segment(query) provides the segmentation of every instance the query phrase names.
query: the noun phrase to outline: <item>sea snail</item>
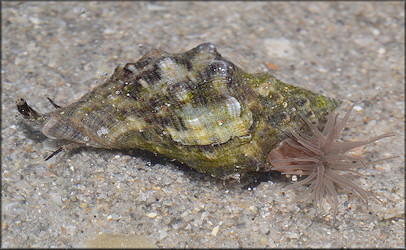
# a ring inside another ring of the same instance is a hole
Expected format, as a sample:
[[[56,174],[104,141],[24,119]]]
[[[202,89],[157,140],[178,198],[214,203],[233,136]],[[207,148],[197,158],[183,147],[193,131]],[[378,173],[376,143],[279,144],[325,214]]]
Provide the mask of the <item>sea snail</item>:
[[[310,164],[324,164],[319,155],[328,155],[327,145],[319,145],[318,141],[329,142],[336,137],[344,125],[337,121],[337,116],[332,112],[341,102],[293,85],[282,82],[269,73],[249,74],[219,54],[212,43],[204,43],[184,53],[174,54],[155,49],[150,51],[136,62],[117,67],[110,78],[77,101],[65,107],[61,107],[52,102],[56,110],[42,115],[33,109],[21,97],[17,102],[18,111],[33,124],[40,127],[44,135],[52,139],[63,139],[71,142],[52,154],[65,149],[84,146],[113,149],[139,149],[157,153],[185,164],[198,171],[222,178],[237,176],[254,171],[270,171],[273,164],[275,169],[287,173],[310,175],[313,181],[315,177]],[[318,181],[312,189],[318,190],[316,196],[322,196],[332,191],[331,187],[334,180],[327,179],[327,184],[320,190],[321,185]],[[324,133],[320,132],[312,122],[324,121],[327,114],[330,114]],[[308,164],[303,164],[299,158],[304,154],[308,159]],[[310,130],[315,137],[307,135]],[[393,135],[385,134],[379,138]],[[333,157],[327,160],[334,161]]]

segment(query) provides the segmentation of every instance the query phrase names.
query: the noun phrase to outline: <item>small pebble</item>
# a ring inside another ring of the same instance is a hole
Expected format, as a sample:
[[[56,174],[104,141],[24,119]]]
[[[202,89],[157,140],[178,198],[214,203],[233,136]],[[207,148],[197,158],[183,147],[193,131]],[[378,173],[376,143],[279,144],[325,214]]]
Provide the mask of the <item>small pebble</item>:
[[[149,213],[145,215],[150,218],[155,218],[157,215],[158,214],[151,212],[153,213]]]
[[[211,233],[213,236],[216,236],[219,230],[219,226],[215,226],[217,227],[214,227]]]
[[[361,111],[363,108],[360,106],[359,105],[355,105],[353,109],[357,111]]]
[[[381,55],[386,53],[386,49],[381,47],[381,48],[378,49],[378,53],[381,54]]]

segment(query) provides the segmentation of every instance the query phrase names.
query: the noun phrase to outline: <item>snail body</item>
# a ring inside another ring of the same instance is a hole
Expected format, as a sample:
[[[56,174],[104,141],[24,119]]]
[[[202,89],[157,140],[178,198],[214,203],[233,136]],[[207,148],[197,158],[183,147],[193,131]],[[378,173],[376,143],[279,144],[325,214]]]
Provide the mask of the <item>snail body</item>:
[[[204,43],[185,53],[175,54],[153,49],[136,62],[117,67],[110,79],[83,96],[80,100],[65,107],[61,107],[53,103],[57,109],[47,114],[38,114],[21,98],[16,105],[23,116],[40,127],[44,135],[52,139],[61,139],[69,141],[71,145],[113,149],[139,149],[157,153],[185,164],[200,172],[204,172],[222,178],[254,171],[269,171],[271,166],[267,157],[271,150],[286,138],[286,131],[299,130],[306,127],[302,117],[312,120],[320,120],[338,106],[340,102],[302,88],[281,82],[269,73],[250,74],[244,71],[220,55],[212,43]]]

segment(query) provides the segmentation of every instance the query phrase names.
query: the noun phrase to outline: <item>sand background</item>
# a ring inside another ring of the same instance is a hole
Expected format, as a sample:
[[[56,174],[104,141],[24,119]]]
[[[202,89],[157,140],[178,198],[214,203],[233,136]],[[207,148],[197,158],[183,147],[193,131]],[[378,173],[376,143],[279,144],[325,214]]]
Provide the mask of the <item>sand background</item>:
[[[285,2],[175,2],[2,2],[2,114],[1,118],[2,138],[2,247],[76,247],[89,245],[90,240],[103,233],[105,240],[124,242],[121,237],[127,237],[126,245],[133,246],[137,242],[144,246],[183,247],[372,247],[389,248],[404,247],[404,40],[404,2],[333,2]],[[46,162],[42,158],[51,152],[51,146],[40,133],[35,133],[23,124],[15,106],[15,100],[21,96],[40,112],[53,110],[46,96],[62,106],[73,102],[109,77],[117,65],[135,61],[150,48],[159,48],[169,52],[183,52],[205,42],[213,42],[220,53],[231,58],[245,69],[252,72],[270,71],[282,80],[341,100],[358,102],[342,139],[365,138],[392,131],[397,135],[364,147],[355,152],[370,160],[399,154],[399,158],[360,170],[365,176],[356,179],[356,183],[376,194],[382,202],[371,201],[369,208],[358,197],[341,192],[336,225],[332,225],[329,211],[315,209],[312,204],[299,203],[294,200],[302,190],[285,190],[289,181],[284,178],[274,178],[250,188],[239,185],[227,185],[209,176],[158,159],[108,150],[83,149],[71,154],[59,155]],[[277,65],[278,70],[268,69],[267,65]]]

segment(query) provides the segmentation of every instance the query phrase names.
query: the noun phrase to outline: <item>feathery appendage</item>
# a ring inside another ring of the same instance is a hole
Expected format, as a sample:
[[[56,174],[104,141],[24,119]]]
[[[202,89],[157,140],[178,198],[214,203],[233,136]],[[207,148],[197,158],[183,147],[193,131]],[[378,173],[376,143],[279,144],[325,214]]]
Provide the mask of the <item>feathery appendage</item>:
[[[362,158],[358,158],[344,154],[350,150],[376,141],[383,138],[394,136],[393,132],[383,134],[366,140],[360,141],[344,142],[335,140],[344,127],[348,119],[353,106],[351,106],[349,110],[345,115],[342,120],[338,121],[338,113],[332,111],[327,117],[327,121],[322,132],[312,123],[307,118],[303,118],[314,136],[310,136],[292,131],[292,137],[281,142],[278,147],[272,150],[268,156],[270,162],[273,170],[286,174],[301,176],[308,176],[303,179],[291,185],[292,188],[302,185],[308,186],[307,191],[302,195],[310,195],[309,197],[317,207],[324,197],[332,206],[334,210],[334,219],[337,213],[338,199],[336,185],[340,186],[356,193],[368,203],[368,197],[373,194],[367,191],[358,186],[347,177],[340,175],[338,171],[347,171],[357,173],[354,169],[366,166]],[[371,164],[394,158],[395,157],[391,157],[367,163]]]

